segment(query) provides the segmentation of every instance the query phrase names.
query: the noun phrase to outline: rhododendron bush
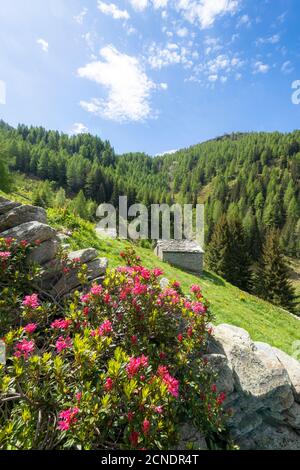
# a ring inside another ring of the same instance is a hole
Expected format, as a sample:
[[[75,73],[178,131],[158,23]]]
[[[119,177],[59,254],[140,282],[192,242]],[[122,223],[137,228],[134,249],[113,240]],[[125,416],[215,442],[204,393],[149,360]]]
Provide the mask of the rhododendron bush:
[[[160,278],[163,274],[159,269],[149,270],[142,266],[139,258],[131,250],[121,254],[127,265],[108,272],[102,285],[87,286],[83,268],[81,272],[82,288],[59,305],[29,288],[31,275],[23,285],[30,290],[24,292],[22,280],[18,294],[12,299],[8,292],[1,298],[0,315],[18,317],[18,323],[10,324],[4,333],[7,352],[7,363],[0,368],[0,449],[169,449],[177,445],[180,423],[190,422],[210,437],[223,431],[223,417],[222,404],[226,396],[218,392],[205,357],[205,346],[210,333],[208,323],[211,319],[208,303],[203,299],[200,286],[192,286],[190,296],[184,297],[177,281],[164,288],[160,286]],[[13,274],[22,256],[26,257],[26,251],[15,247],[16,256],[3,241],[1,251],[12,255],[1,255],[1,289],[11,275],[11,283],[17,282]]]

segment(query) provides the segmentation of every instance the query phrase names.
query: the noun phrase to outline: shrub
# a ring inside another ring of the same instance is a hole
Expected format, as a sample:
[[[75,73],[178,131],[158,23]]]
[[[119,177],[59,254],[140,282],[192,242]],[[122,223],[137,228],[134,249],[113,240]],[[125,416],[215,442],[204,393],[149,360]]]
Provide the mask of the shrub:
[[[12,302],[8,301],[5,309],[18,312],[19,326],[6,330],[7,365],[0,368],[0,449],[169,449],[177,443],[180,423],[188,422],[196,426],[210,438],[223,430],[223,417],[222,404],[226,396],[218,392],[204,354],[210,331],[208,323],[211,319],[209,304],[203,299],[200,286],[192,286],[189,298],[183,297],[178,282],[162,289],[159,280],[162,273],[159,269],[149,270],[144,267],[131,249],[121,254],[127,265],[108,271],[102,286],[96,285],[75,294],[60,307],[44,302],[37,293],[20,291],[20,297]],[[27,256],[21,249],[17,256],[6,256],[3,271],[11,272],[20,261],[19,255]],[[86,281],[83,269],[81,275],[83,286]]]

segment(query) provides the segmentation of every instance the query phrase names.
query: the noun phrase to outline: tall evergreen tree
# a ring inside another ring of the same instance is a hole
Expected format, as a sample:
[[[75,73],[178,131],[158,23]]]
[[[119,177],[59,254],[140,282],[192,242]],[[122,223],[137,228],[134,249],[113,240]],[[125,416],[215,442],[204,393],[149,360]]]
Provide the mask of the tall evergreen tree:
[[[228,272],[227,268],[230,260],[230,234],[228,222],[226,216],[222,215],[219,220],[215,227],[210,244],[209,244],[207,253],[206,258],[206,263],[209,269],[222,277],[226,278]]]
[[[296,298],[294,289],[289,279],[289,268],[284,258],[279,241],[279,231],[275,229],[270,229],[267,233],[263,247],[262,256],[254,276],[254,283],[255,293],[259,296],[272,303],[283,307],[292,312],[295,311]]]

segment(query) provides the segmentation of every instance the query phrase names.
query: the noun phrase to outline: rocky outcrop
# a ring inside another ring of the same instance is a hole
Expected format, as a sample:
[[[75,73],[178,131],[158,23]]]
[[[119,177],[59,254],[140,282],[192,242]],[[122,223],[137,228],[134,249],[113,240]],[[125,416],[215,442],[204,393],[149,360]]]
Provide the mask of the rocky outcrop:
[[[81,284],[78,279],[78,271],[83,264],[87,264],[87,275],[88,279],[91,283],[95,281],[101,282],[107,268],[108,262],[104,257],[99,260],[97,250],[90,248],[69,253],[67,261],[71,264],[68,268],[68,272],[63,271],[64,265],[56,258],[59,250],[68,246],[66,242],[68,237],[59,233],[47,224],[47,220],[46,211],[42,208],[29,205],[23,205],[0,197],[0,238],[7,238],[11,237],[20,242],[25,240],[36,245],[29,254],[28,261],[38,264],[41,268],[41,273],[40,288],[44,291],[50,293],[52,297],[59,298],[67,295]]]
[[[300,398],[299,394],[300,372],[300,363],[283,352],[264,343],[253,342],[246,331],[237,327],[223,324],[213,328],[214,332],[209,347],[209,354],[206,356],[213,369],[218,375],[217,387],[221,390],[226,392],[227,398],[225,403],[231,414],[227,424],[229,433],[234,442],[243,449],[300,449]]]

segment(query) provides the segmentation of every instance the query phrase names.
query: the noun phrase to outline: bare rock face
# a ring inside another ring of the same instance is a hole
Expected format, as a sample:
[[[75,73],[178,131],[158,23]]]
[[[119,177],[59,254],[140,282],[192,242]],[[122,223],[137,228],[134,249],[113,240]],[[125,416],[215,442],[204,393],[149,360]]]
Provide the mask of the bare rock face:
[[[88,248],[81,250],[72,252],[68,254],[68,256],[69,260],[73,261],[75,260],[79,260],[81,264],[84,264],[89,262],[97,258],[98,254],[97,250],[92,248]]]
[[[71,272],[61,277],[59,281],[55,284],[51,292],[52,295],[56,297],[62,297],[66,295],[81,285],[78,278],[78,270],[74,268]],[[99,258],[84,264],[88,265],[87,266],[87,276],[89,281],[95,280],[99,281],[104,275],[108,266],[108,262],[106,258]]]
[[[214,370],[218,371],[218,389],[227,393],[226,406],[231,409],[231,416],[227,423],[229,433],[234,442],[243,449],[300,449],[300,434],[299,430],[300,414],[300,407],[297,402],[299,398],[300,363],[283,352],[264,343],[254,343],[246,331],[237,327],[223,324],[214,328],[214,334],[209,346],[209,353],[206,357]]]
[[[56,239],[56,232],[53,228],[48,225],[41,223],[37,221],[30,221],[32,222],[23,223],[1,233],[0,234],[1,237],[6,238],[11,237],[15,239],[19,242],[23,240],[26,240],[30,242],[35,242],[38,240],[42,242],[52,239]]]
[[[31,262],[35,263],[39,265],[43,265],[48,262],[54,259],[57,254],[59,250],[60,245],[58,241],[56,240],[46,240],[46,241],[42,243],[38,246],[32,250],[28,257],[29,262]]]
[[[11,210],[17,207],[21,206],[21,204],[16,202],[5,199],[1,197],[0,198],[0,215],[2,215]]]
[[[3,232],[12,228],[18,225],[29,222],[36,221],[41,223],[46,224],[47,220],[46,211],[42,208],[28,205],[22,205],[15,207],[1,215],[0,216],[0,232]]]

